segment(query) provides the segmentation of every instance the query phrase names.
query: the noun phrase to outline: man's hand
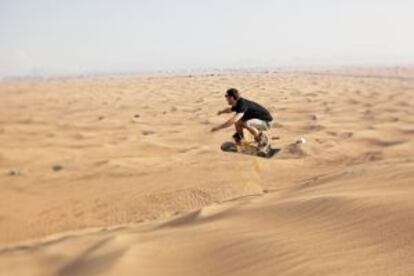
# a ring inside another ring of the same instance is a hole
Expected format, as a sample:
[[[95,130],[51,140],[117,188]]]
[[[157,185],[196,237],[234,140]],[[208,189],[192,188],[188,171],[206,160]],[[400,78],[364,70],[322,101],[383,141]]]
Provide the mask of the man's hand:
[[[215,132],[219,130],[221,128],[219,127],[213,127],[211,130],[211,132]]]
[[[226,108],[223,110],[221,110],[217,112],[217,115],[225,114],[226,113],[231,113],[231,111],[232,113],[231,108]]]
[[[211,130],[211,132],[214,132],[219,130],[222,129],[229,127],[234,124],[241,119],[244,115],[244,113],[237,113],[231,118],[223,124],[216,127],[213,127]]]

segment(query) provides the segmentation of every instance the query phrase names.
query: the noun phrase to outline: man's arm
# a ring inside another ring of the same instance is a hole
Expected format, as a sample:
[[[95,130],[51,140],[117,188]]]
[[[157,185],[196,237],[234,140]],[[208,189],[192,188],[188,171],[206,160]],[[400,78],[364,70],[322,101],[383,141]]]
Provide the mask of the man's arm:
[[[218,130],[229,127],[236,123],[238,121],[243,117],[244,113],[237,113],[227,121],[221,125],[218,126],[211,129],[212,132],[218,131]]]
[[[227,108],[226,108],[222,110],[218,111],[217,115],[220,115],[226,113],[231,113],[232,112],[231,107]]]

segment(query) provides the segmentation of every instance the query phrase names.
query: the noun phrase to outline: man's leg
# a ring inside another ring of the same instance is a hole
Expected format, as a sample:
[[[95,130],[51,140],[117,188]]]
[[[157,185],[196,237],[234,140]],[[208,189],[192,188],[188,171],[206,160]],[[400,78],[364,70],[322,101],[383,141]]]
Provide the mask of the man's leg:
[[[236,122],[235,125],[236,132],[233,136],[234,140],[235,140],[236,144],[241,144],[241,143],[244,139],[244,133],[243,128],[244,130],[244,125],[243,121],[239,120],[241,121]]]
[[[240,134],[240,136],[244,137],[244,132],[243,130],[244,126],[244,122],[240,120],[236,122],[235,125],[236,132]]]
[[[269,140],[267,136],[263,131],[268,130],[270,125],[269,124],[269,123],[262,120],[256,119],[252,119],[250,120],[249,120],[244,123],[244,127],[254,136],[255,140],[258,144],[259,149],[260,148],[267,148],[269,144]]]
[[[255,139],[256,141],[259,138],[260,132],[253,124],[248,123],[248,121],[242,121],[240,120],[242,127],[247,129],[253,136]]]

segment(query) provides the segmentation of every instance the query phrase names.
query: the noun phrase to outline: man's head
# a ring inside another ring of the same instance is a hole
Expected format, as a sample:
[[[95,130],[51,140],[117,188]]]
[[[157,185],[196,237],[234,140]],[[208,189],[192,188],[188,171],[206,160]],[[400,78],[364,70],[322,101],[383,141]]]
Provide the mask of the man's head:
[[[229,105],[235,105],[235,104],[240,97],[238,90],[234,88],[231,88],[227,90],[225,96],[227,101]]]

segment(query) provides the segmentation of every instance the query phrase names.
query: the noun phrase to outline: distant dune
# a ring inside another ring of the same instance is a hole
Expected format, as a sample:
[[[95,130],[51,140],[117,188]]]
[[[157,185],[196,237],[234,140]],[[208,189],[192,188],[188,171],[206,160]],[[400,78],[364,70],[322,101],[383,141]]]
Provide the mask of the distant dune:
[[[0,85],[0,275],[414,275],[414,68],[395,67],[297,72],[241,72],[229,73],[38,80],[3,80]],[[282,149],[272,160],[221,152],[220,145],[231,138],[233,128],[210,134],[211,127],[225,120],[226,116],[216,117],[217,110],[225,107],[224,91],[230,87],[237,87],[244,97],[255,100],[268,107],[276,119],[270,134],[274,146]],[[301,136],[307,140],[305,144],[294,144]]]

